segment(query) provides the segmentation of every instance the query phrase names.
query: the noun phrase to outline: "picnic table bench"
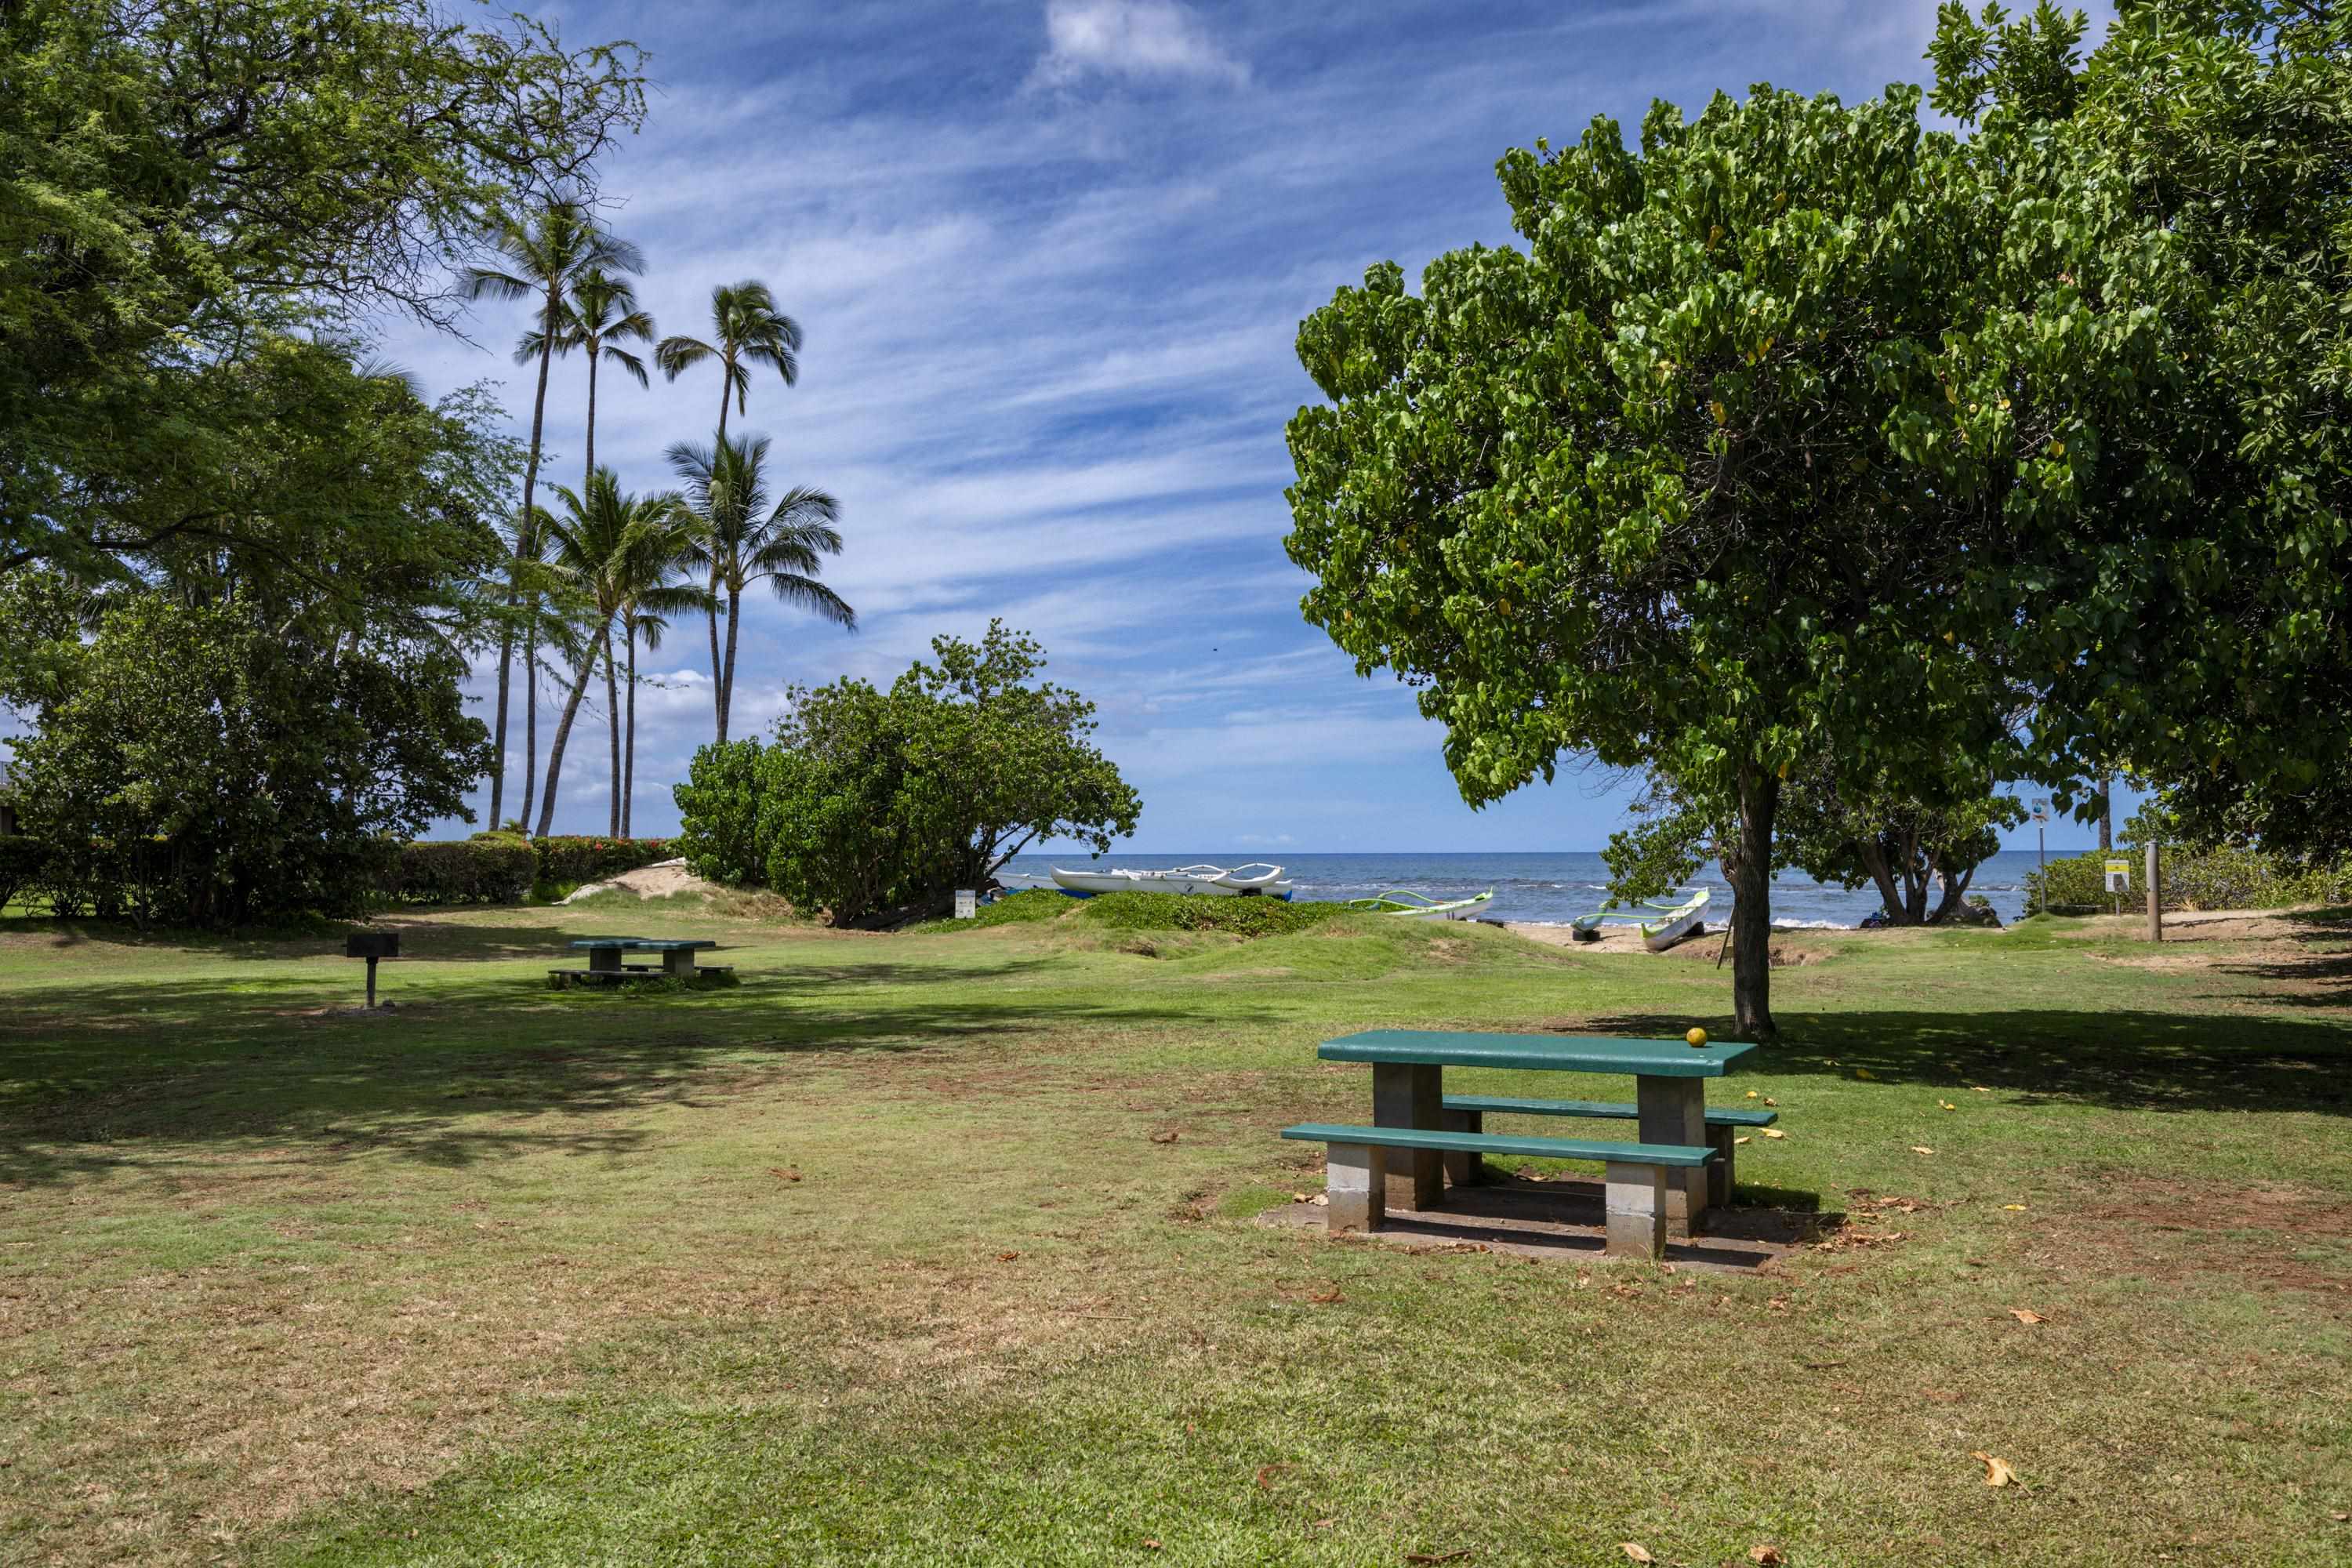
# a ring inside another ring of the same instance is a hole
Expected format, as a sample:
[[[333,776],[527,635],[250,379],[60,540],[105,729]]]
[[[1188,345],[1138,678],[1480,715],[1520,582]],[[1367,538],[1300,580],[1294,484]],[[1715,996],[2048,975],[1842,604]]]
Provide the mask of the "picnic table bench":
[[[1430,1209],[1439,1205],[1449,1174],[1458,1185],[1482,1180],[1485,1156],[1565,1158],[1602,1162],[1606,1250],[1613,1255],[1659,1258],[1669,1232],[1683,1238],[1696,1233],[1710,1204],[1728,1204],[1737,1128],[1768,1125],[1777,1118],[1769,1110],[1708,1110],[1703,1085],[1756,1047],[1749,1042],[1713,1042],[1696,1047],[1682,1040],[1377,1029],[1325,1041],[1317,1053],[1326,1060],[1365,1062],[1373,1068],[1372,1125],[1305,1124],[1283,1129],[1282,1137],[1327,1144],[1328,1226],[1334,1231],[1380,1229],[1389,1208]],[[1633,1103],[1444,1094],[1443,1073],[1447,1066],[1633,1075],[1637,1087]],[[1638,1141],[1630,1142],[1485,1132],[1488,1113],[1635,1121]]]
[[[559,967],[549,970],[551,984],[560,987],[576,984],[612,984],[655,978],[693,978],[703,975],[732,974],[731,966],[698,966],[694,959],[697,952],[719,947],[717,941],[699,939],[593,938],[572,941],[570,947],[588,952],[588,966],[584,969]],[[661,963],[627,963],[624,955],[634,951],[659,953]]]

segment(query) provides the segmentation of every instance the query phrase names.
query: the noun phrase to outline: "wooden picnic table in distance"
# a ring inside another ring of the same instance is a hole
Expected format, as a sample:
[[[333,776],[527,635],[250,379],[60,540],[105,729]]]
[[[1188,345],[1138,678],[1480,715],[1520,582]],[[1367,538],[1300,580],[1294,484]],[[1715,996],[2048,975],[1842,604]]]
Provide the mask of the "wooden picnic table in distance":
[[[551,969],[551,979],[560,985],[576,981],[595,984],[613,984],[656,976],[690,979],[699,974],[732,972],[722,966],[698,968],[694,956],[699,951],[715,949],[720,944],[709,939],[596,938],[574,940],[569,946],[588,952],[588,969]],[[661,965],[625,963],[625,955],[632,952],[657,952],[661,957]]]
[[[1373,1125],[1384,1128],[1449,1131],[1449,1117],[1442,1074],[1446,1067],[1633,1075],[1637,1082],[1634,1112],[1640,1142],[1650,1145],[1707,1146],[1711,1142],[1703,1087],[1757,1047],[1748,1042],[1712,1042],[1694,1048],[1685,1040],[1384,1029],[1357,1033],[1323,1042],[1317,1052],[1322,1059],[1368,1063],[1373,1068]],[[1438,1149],[1404,1150],[1387,1178],[1389,1205],[1417,1209],[1433,1207],[1442,1198],[1446,1154]],[[1709,1205],[1710,1173],[1701,1166],[1667,1171],[1664,1219],[1676,1233],[1688,1236]],[[1536,1110],[1541,1103],[1460,1098],[1454,1119],[1522,1109],[1540,1114],[1616,1116],[1623,1108],[1559,1101],[1551,1111]],[[1724,1198],[1728,1199],[1728,1137],[1717,1141]],[[1456,1176],[1466,1176],[1476,1163],[1465,1157]]]

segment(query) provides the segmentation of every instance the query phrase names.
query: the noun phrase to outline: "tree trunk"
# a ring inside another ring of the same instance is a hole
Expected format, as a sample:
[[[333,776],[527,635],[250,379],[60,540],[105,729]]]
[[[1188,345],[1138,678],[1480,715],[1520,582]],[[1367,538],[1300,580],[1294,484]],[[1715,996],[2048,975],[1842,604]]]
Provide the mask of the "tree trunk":
[[[1883,846],[1874,842],[1865,841],[1857,845],[1857,853],[1880,894],[1888,921],[1892,924],[1906,924],[1904,903]]]
[[[724,742],[731,719],[731,703],[737,653],[740,595],[740,589],[730,586],[728,601],[728,622],[724,665],[725,673],[720,700],[719,740]]]
[[[635,736],[635,706],[636,681],[635,623],[632,619],[624,626],[626,652],[626,707],[621,809],[621,835],[625,837],[632,833]]]
[[[1928,923],[1943,924],[1963,908],[1966,891],[1971,881],[1975,867],[1956,874],[1946,871],[1944,880],[1944,895],[1937,909],[1929,918]]]
[[[551,282],[542,313],[541,351],[539,359],[530,440],[528,452],[521,515],[517,531],[518,561],[526,563],[535,558],[535,483],[541,458],[544,408],[551,354],[551,329],[560,306],[559,285]],[[532,784],[536,764],[536,628],[526,637],[525,701],[526,753],[522,820],[528,825],[532,810]]]
[[[610,742],[610,786],[608,805],[609,836],[618,837],[622,832],[621,721],[615,672],[608,623],[600,637],[607,691],[608,731]]]
[[[496,830],[503,826],[502,811],[507,758],[507,739],[513,642],[510,627],[501,630],[496,707],[496,761],[491,784],[488,828]]]
[[[2100,801],[2100,817],[2099,847],[2103,852],[2113,849],[2112,795],[2115,778],[2111,773],[2102,775],[2102,790]]]
[[[720,542],[714,534],[711,543],[714,557],[709,586],[712,598],[706,611],[714,691],[714,709],[717,742],[723,743],[726,739],[726,716],[721,678],[720,643],[718,628],[717,594],[720,584],[719,568],[716,556]],[[724,460],[726,429],[730,406],[730,378],[726,361],[722,357],[722,397],[714,453],[714,474]],[[714,522],[719,510],[719,496],[713,494]]]
[[[587,416],[584,447],[583,480],[582,494],[584,502],[594,471],[593,447],[597,401],[597,345],[592,342],[588,344],[588,385]]]
[[[587,686],[597,663],[593,647],[583,659],[551,741],[544,787],[541,793],[537,835],[542,837],[550,834],[556,800],[560,772],[570,732]]]
[[[1733,911],[1735,1037],[1742,1040],[1768,1041],[1778,1034],[1769,1009],[1770,932],[1769,893],[1773,825],[1778,805],[1779,779],[1751,763],[1742,767],[1739,782],[1739,843],[1736,860],[1725,868],[1734,893]]]

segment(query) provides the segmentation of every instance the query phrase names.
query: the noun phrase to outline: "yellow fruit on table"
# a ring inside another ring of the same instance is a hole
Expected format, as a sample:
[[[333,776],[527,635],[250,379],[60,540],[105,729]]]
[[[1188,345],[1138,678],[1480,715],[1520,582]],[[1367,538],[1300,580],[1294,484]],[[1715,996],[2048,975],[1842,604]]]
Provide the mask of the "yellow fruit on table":
[[[1693,1027],[1685,1035],[1686,1042],[1695,1048],[1703,1047],[1707,1044],[1708,1037],[1704,1028]]]

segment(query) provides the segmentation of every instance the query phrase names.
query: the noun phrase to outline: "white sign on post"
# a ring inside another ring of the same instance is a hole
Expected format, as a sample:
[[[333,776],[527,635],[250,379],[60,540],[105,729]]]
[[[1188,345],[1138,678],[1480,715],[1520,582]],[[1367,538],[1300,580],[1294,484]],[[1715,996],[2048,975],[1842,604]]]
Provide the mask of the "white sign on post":
[[[954,918],[961,920],[976,918],[977,903],[976,889],[956,889],[954,895]]]
[[[2104,862],[2105,890],[2115,893],[2128,891],[2130,888],[2130,875],[2129,861],[2121,859],[2108,859]]]

